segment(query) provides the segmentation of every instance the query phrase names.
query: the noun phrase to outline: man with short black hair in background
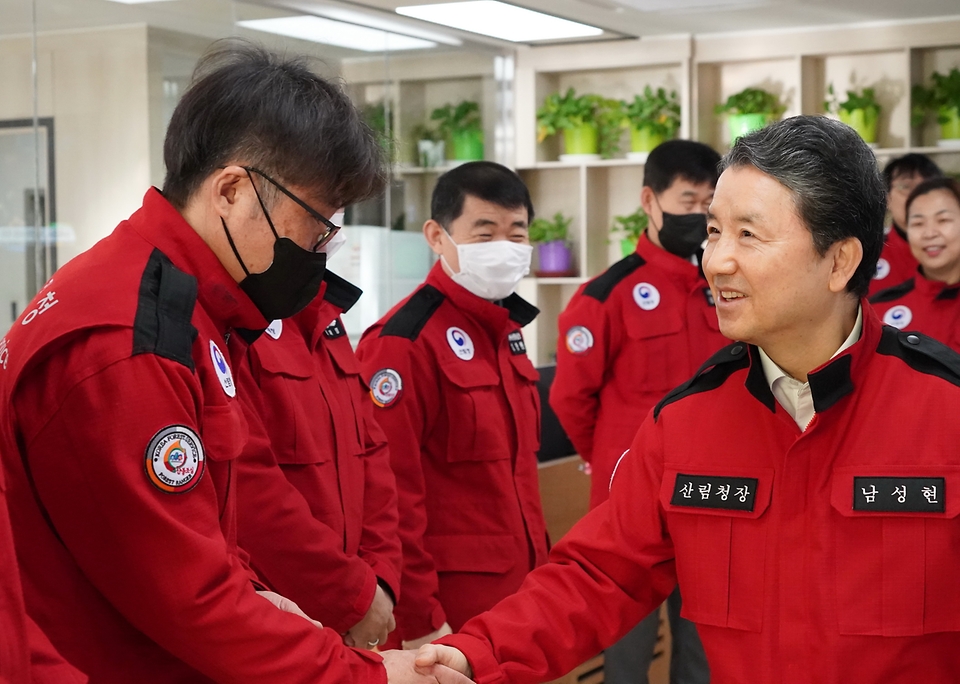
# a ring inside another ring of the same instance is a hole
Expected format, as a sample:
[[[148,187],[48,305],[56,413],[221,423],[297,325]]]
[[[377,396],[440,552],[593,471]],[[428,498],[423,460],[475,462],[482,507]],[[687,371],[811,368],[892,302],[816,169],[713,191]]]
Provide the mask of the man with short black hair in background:
[[[534,213],[528,190],[517,174],[501,165],[484,161],[466,163],[440,176],[432,196],[431,216],[422,229],[431,249],[440,256],[423,285],[364,333],[357,350],[380,424],[387,435],[397,484],[404,562],[394,642],[410,649],[446,634],[517,590],[530,570],[546,561],[548,544],[538,488],[537,459],[540,420],[537,372],[527,355],[521,328],[533,320],[539,311],[513,291],[530,266],[529,223]]]
[[[698,265],[706,235],[706,213],[716,186],[720,156],[706,144],[675,139],[661,144],[648,155],[640,198],[649,225],[639,239],[636,251],[581,287],[560,316],[556,376],[551,387],[550,403],[575,447],[591,469],[591,509],[605,502],[615,462],[629,445],[645,415],[671,388],[681,383],[727,340],[719,333],[713,297]],[[659,609],[604,653],[605,684],[646,684],[659,630]],[[707,684],[710,672],[695,627],[681,616],[681,599],[679,589],[667,601],[672,638],[670,684]]]

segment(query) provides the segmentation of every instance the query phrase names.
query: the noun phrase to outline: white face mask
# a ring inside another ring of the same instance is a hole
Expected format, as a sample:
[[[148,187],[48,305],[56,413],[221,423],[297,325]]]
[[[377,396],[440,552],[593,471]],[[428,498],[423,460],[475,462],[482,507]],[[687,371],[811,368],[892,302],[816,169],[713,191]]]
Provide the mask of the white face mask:
[[[451,272],[451,278],[458,284],[479,297],[489,300],[498,300],[506,298],[513,292],[523,277],[529,273],[533,248],[529,245],[519,244],[506,240],[495,240],[487,242],[459,245],[447,234],[445,235],[457,249],[460,271],[455,272],[441,255],[441,259]]]
[[[317,251],[327,254],[327,264],[331,260],[334,255],[345,243],[347,239],[345,233],[345,228],[343,227],[325,244]],[[341,211],[336,213],[330,218],[331,222],[342,227],[345,213]]]

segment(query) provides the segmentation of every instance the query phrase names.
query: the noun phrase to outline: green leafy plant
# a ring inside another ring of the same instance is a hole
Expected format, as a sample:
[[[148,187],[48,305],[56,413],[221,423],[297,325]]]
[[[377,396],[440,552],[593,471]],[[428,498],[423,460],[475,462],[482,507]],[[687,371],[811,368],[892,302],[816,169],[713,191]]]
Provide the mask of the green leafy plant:
[[[915,85],[912,90],[912,119],[914,125],[921,125],[929,113],[936,113],[938,122],[942,124],[947,123],[948,118],[942,114],[942,109],[960,108],[960,68],[954,67],[946,76],[935,71],[931,77],[932,83],[928,88],[921,84]]]
[[[565,216],[562,212],[557,212],[552,219],[540,218],[534,219],[529,228],[529,238],[531,243],[544,243],[567,239],[568,229],[571,224],[573,219]]]
[[[576,95],[575,88],[570,88],[563,94],[556,92],[547,97],[543,105],[537,110],[537,136],[539,142],[561,131],[579,128],[587,124],[596,125],[598,129],[599,151],[602,157],[609,157],[618,152],[621,123],[623,119],[623,102],[594,94]]]
[[[482,123],[479,104],[474,101],[465,100],[456,105],[448,104],[433,110],[430,117],[431,121],[437,122],[437,128],[441,138],[472,131],[478,132],[482,130]]]
[[[392,107],[389,114],[389,133],[388,128],[387,108],[384,100],[364,105],[360,108],[361,117],[375,133],[382,147],[387,153],[390,159],[394,159],[397,146],[394,134],[394,120]]]
[[[732,115],[749,114],[766,114],[772,117],[779,117],[787,108],[781,104],[777,96],[763,89],[750,87],[732,95],[724,103],[716,105],[715,114],[728,114]]]
[[[864,87],[859,94],[853,90],[846,91],[847,99],[841,102],[835,92],[832,83],[828,86],[827,93],[827,97],[823,105],[825,110],[830,113],[837,114],[842,110],[849,113],[859,109],[879,114],[881,107],[875,96],[875,89],[871,87]]]
[[[622,102],[624,116],[622,124],[638,129],[645,127],[655,134],[667,139],[673,138],[680,125],[680,115],[681,111],[679,99],[676,91],[672,91],[668,94],[664,88],[658,88],[655,92],[649,85],[644,88],[643,94],[635,96],[633,102]]]
[[[622,216],[615,216],[611,232],[621,234],[624,238],[628,238],[632,240],[637,240],[647,227],[649,220],[642,207],[638,207],[636,211],[630,214]]]
[[[444,139],[443,135],[437,128],[432,127],[425,123],[421,123],[414,126],[411,130],[410,136],[412,140],[416,141],[423,140],[427,140],[436,142]]]

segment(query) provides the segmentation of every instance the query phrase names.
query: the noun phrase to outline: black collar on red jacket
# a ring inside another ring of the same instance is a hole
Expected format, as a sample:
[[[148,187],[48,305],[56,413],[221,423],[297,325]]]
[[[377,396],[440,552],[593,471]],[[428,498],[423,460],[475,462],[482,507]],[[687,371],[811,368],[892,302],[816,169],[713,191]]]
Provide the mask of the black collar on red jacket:
[[[327,270],[323,280],[326,285],[323,295],[323,299],[337,307],[341,313],[346,313],[354,306],[364,292],[358,287],[341,277],[331,271]]]

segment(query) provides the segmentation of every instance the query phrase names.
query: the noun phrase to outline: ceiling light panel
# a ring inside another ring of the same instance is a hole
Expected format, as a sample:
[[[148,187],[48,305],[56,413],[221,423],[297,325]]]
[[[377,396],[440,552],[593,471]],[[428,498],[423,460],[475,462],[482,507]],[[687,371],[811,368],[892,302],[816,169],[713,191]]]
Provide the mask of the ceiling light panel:
[[[293,38],[367,52],[379,52],[424,49],[436,47],[438,43],[419,38],[316,16],[294,16],[268,19],[237,21],[238,25],[244,28],[267,32]]]
[[[681,12],[695,10],[707,11],[714,10],[731,10],[771,4],[771,0],[613,0],[619,6],[644,12]]]
[[[448,45],[459,46],[463,44],[461,40],[453,36],[437,31],[430,30],[413,25],[415,23],[396,19],[390,19],[391,15],[381,12],[367,12],[343,7],[326,5],[312,2],[286,3],[291,7],[316,15],[335,20],[383,30]]]
[[[472,0],[470,1],[397,7],[396,12],[403,15],[465,31],[520,43],[590,37],[602,35],[602,29],[493,0]]]

